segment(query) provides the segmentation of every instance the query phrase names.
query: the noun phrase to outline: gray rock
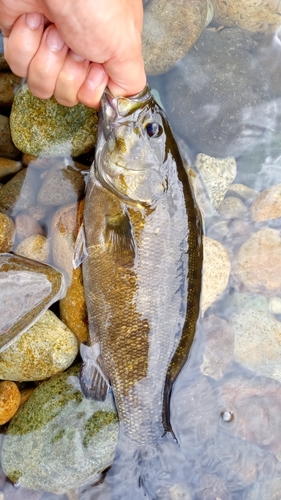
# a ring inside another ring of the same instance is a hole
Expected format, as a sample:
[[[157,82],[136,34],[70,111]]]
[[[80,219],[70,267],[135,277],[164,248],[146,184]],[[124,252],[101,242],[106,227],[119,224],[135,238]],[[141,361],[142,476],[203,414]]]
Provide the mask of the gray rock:
[[[3,186],[0,192],[0,211],[13,216],[19,212],[26,209],[31,206],[35,204],[36,198],[36,180],[35,182],[32,169],[24,168],[19,172],[9,181]]]
[[[165,81],[166,95],[162,97],[164,104],[169,112],[170,119],[177,133],[186,139],[196,150],[212,156],[224,157],[229,156],[237,157],[256,143],[266,127],[270,128],[277,112],[267,104],[268,92],[268,83],[262,67],[257,64],[249,51],[254,46],[250,35],[237,28],[232,28],[219,31],[204,30],[195,45],[167,76]]]
[[[42,490],[60,494],[85,483],[109,466],[113,462],[118,435],[118,420],[112,397],[110,392],[104,402],[88,400],[82,395],[78,377],[80,366],[77,365],[61,375],[52,378],[39,385],[30,398],[13,419],[10,424],[3,443],[2,458],[2,466],[6,475],[21,486],[36,490]]]
[[[85,184],[83,175],[79,169],[75,167],[75,164],[72,165],[67,162],[62,161],[62,162],[56,164],[54,168],[47,172],[44,180],[37,197],[37,201],[39,205],[48,206],[57,206],[75,202],[81,198],[85,189]]]

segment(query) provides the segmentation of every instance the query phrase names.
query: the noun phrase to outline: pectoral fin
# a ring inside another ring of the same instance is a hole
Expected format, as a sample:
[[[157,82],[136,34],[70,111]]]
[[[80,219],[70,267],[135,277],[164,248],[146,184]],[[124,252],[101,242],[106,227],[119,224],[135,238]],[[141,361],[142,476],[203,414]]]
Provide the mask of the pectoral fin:
[[[104,363],[100,351],[99,343],[89,347],[83,344],[81,344],[80,350],[83,363],[80,374],[80,383],[82,391],[86,398],[104,401],[106,397],[109,385],[109,380],[106,374]]]
[[[135,263],[136,253],[136,246],[134,232],[128,214],[125,212],[121,212],[114,215],[107,215],[106,218],[105,241],[109,252],[113,254],[117,263],[123,267],[133,267]]]
[[[87,252],[85,233],[84,227],[83,223],[80,227],[77,237],[74,250],[73,261],[73,265],[74,269],[76,269],[85,261],[88,256],[88,250]]]

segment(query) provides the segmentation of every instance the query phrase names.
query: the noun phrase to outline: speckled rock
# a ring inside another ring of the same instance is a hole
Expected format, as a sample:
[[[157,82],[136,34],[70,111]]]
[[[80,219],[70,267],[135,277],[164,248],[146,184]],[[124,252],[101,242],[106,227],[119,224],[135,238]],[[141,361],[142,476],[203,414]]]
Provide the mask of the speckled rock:
[[[27,85],[24,85],[18,92],[15,97],[10,118],[11,131],[14,143],[21,151],[37,156],[61,156],[65,155],[78,156],[91,150],[96,143],[97,135],[97,124],[98,120],[96,111],[81,104],[81,103],[71,108],[59,105],[53,97],[45,100],[34,97],[29,91]]]
[[[229,28],[221,30],[204,30],[192,49],[185,56],[164,78],[164,89],[161,96],[175,132],[182,137],[198,152],[221,158],[232,156],[237,157],[257,143],[266,128],[273,128],[277,109],[268,105],[268,78],[261,65],[257,62],[252,54],[254,43],[250,35],[239,28]]]
[[[20,152],[16,147],[12,141],[11,133],[10,128],[9,122],[9,118],[3,115],[0,115],[0,157],[8,158],[13,159],[17,159],[19,156]]]
[[[196,158],[195,166],[199,173],[205,185],[211,202],[214,208],[218,208],[222,203],[229,186],[235,178],[236,174],[236,163],[235,158],[230,158],[220,159],[211,157],[204,154],[198,154]]]
[[[268,312],[269,307],[268,306],[268,298],[260,294],[242,293],[237,292],[233,293],[233,289],[229,294],[224,297],[224,310],[225,314],[229,317],[233,312],[238,313],[252,309],[256,309],[260,311]]]
[[[0,211],[1,211],[10,215],[14,215],[20,211],[24,210],[30,206],[35,205],[35,194],[33,190],[33,183],[31,179],[31,171],[27,171],[29,170],[25,168],[19,172],[8,182],[3,186],[0,192]]]
[[[281,237],[279,231],[271,228],[266,228],[252,234],[240,248],[233,264],[233,274],[236,281],[245,285],[249,291],[261,293],[274,294],[281,290]]]
[[[242,312],[233,314],[230,319],[230,323],[235,332],[234,351],[235,360],[244,366],[254,371],[259,375],[263,375],[281,381],[281,368],[280,364],[281,348],[281,322],[278,321],[269,313],[255,309],[247,309]]]
[[[200,367],[200,370],[202,374],[209,376],[217,380],[221,378],[226,370],[229,368],[233,360],[234,350],[234,332],[229,323],[220,317],[213,316],[209,316],[204,319],[203,325],[205,337],[205,346],[203,354],[203,361]]]
[[[78,169],[73,161],[73,165],[63,161],[56,164],[54,168],[47,172],[46,176],[40,189],[37,198],[38,205],[49,206],[57,206],[71,203],[80,199],[84,193],[85,185],[84,177],[79,168]]]
[[[144,13],[144,21],[142,37],[143,54],[146,72],[154,75],[164,73],[171,69],[177,61],[181,59],[195,43],[205,26],[208,12],[207,9],[208,5],[206,0],[189,0],[189,2],[182,0],[154,0],[146,6]]]
[[[219,214],[225,219],[234,219],[236,218],[241,219],[246,217],[248,213],[248,209],[240,199],[233,196],[229,196],[224,199],[222,203],[218,209]]]
[[[5,73],[1,71],[0,76],[0,107],[4,108],[8,108],[12,105],[16,91],[17,91],[21,83],[22,78],[17,76],[10,72]]]
[[[201,480],[199,487],[196,493],[196,499],[201,500],[231,500],[231,494],[222,481],[217,475],[213,474],[205,474]]]
[[[59,304],[60,312],[60,318],[76,336],[80,342],[86,343],[88,339],[88,321],[83,282],[82,271],[81,266],[75,270],[73,270],[71,283],[68,288],[65,297],[61,299]]]
[[[213,0],[214,10],[214,20],[221,25],[228,26],[238,26],[251,32],[255,32],[272,33],[281,25],[281,7],[278,0],[247,0],[245,3],[245,0]]]
[[[0,252],[9,252],[12,250],[14,242],[15,226],[13,220],[8,216],[0,212]]]
[[[31,215],[23,213],[21,213],[17,215],[15,219],[16,235],[19,242],[31,236],[38,235],[44,235],[44,231],[40,225]]]
[[[268,309],[270,313],[280,315],[281,313],[281,298],[276,296],[272,297],[270,297],[268,301]]]
[[[176,484],[175,485],[170,488],[169,489],[170,500],[192,500],[192,498],[190,490],[188,486],[189,485]]]
[[[231,265],[229,256],[225,248],[216,240],[207,237],[203,237],[203,283],[202,288],[201,309],[203,313],[209,308],[211,304],[217,300],[223,293],[228,283]]]
[[[102,471],[113,462],[118,435],[118,425],[116,412],[110,392],[105,401],[101,402],[86,399],[81,393],[78,376],[80,366],[77,366],[62,374],[42,383],[35,391],[10,424],[3,443],[2,458],[2,466],[7,476],[20,485],[31,489],[49,491],[60,494],[87,482],[94,476]]]
[[[8,381],[1,381],[0,384],[0,426],[10,421],[18,409],[20,404],[20,394],[19,390],[17,386],[14,382]]]
[[[261,192],[251,206],[251,215],[253,220],[257,222],[264,221],[281,217],[281,184],[277,184]]]
[[[11,175],[15,174],[21,170],[22,166],[21,162],[20,162],[6,158],[0,158],[0,179],[2,179],[9,175]]]
[[[3,253],[0,258],[0,352],[6,349],[25,331],[32,326],[51,304],[64,296],[65,292],[65,280],[63,275],[58,271],[50,266],[15,255]]]
[[[0,354],[0,379],[19,381],[29,381],[42,380],[68,368],[74,360],[78,352],[78,344],[76,338],[72,332],[59,320],[55,314],[48,310],[41,317],[33,326],[24,333],[21,336],[16,342]]]
[[[258,196],[259,192],[252,188],[240,183],[235,183],[230,185],[226,194],[228,196],[234,196],[240,198],[247,205],[252,203],[257,196]]]
[[[31,217],[37,221],[40,221],[46,217],[52,208],[52,207],[38,205],[35,205],[31,206],[26,209],[26,213],[31,216]]]
[[[25,239],[15,248],[14,252],[27,258],[36,260],[42,262],[48,262],[49,260],[51,249],[49,240],[45,236],[41,235],[35,235],[29,237]]]

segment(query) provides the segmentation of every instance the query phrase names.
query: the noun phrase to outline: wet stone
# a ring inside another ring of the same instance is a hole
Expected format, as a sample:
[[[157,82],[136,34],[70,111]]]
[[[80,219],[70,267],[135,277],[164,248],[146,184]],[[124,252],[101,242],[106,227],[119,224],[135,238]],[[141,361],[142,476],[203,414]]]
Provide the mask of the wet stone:
[[[280,315],[281,313],[281,298],[277,296],[273,296],[275,297],[270,297],[268,303],[268,309],[270,313]]]
[[[230,274],[231,264],[227,250],[216,240],[207,237],[203,237],[203,280],[202,291],[201,308],[203,313],[221,296],[227,286]]]
[[[144,11],[144,23],[142,35],[142,43],[144,60],[146,73],[154,75],[165,73],[173,67],[177,61],[181,59],[195,43],[205,26],[208,12],[207,13],[208,4],[206,0],[189,0],[189,2],[174,0],[152,0],[146,7]]]
[[[36,389],[30,398],[19,411],[10,424],[3,443],[2,458],[2,466],[6,475],[13,481],[19,482],[20,485],[31,489],[47,491],[60,494],[84,484],[111,464],[113,460],[118,437],[118,420],[112,397],[110,392],[104,402],[88,400],[81,394],[78,376],[80,367],[79,365],[60,375],[43,382]]]
[[[42,380],[67,369],[73,362],[78,352],[78,344],[76,338],[72,332],[59,320],[55,314],[48,310],[42,315],[40,319],[9,347],[5,351],[0,354],[0,379],[19,381],[29,381]]]
[[[4,253],[0,255],[0,291],[1,295],[0,306],[0,353],[10,345],[25,331],[32,326],[43,312],[54,302],[60,299],[65,294],[65,281],[63,275],[58,271],[50,266],[19,256]]]
[[[266,74],[250,52],[254,44],[249,34],[237,28],[229,28],[217,31],[204,30],[194,46],[180,62],[166,75],[164,84],[166,92],[162,97],[164,105],[168,112],[173,128],[182,137],[197,151],[208,155],[222,158],[230,156],[238,157],[249,148],[254,146],[258,142],[266,127],[273,128],[275,116],[274,109],[268,105],[268,83]]]
[[[8,108],[12,105],[14,98],[16,92],[21,84],[22,78],[17,76],[10,72],[5,73],[0,71],[0,107],[4,108]]]
[[[221,378],[226,370],[229,368],[233,360],[234,350],[234,332],[229,323],[220,317],[213,316],[209,316],[203,320],[203,325],[205,337],[205,346],[203,354],[203,361],[200,367],[200,370],[202,374],[209,376],[217,380]]]
[[[261,192],[251,206],[251,215],[253,220],[257,222],[264,221],[281,217],[281,184],[278,184]]]
[[[57,164],[52,170],[48,171],[37,197],[37,201],[39,205],[48,206],[57,206],[71,203],[80,199],[84,193],[85,189],[85,184],[84,177],[80,169],[76,168],[75,163],[72,165],[66,164],[68,163],[63,161]]]
[[[0,212],[0,252],[9,252],[13,249],[15,230],[15,226],[13,220],[8,216]]]
[[[207,474],[203,476],[200,485],[196,493],[196,500],[231,500],[231,494],[222,481],[217,475],[213,474]]]
[[[240,248],[236,256],[233,266],[233,274],[237,282],[242,283],[246,286],[249,291],[261,293],[274,294],[281,289],[281,239],[279,231],[271,228],[266,228],[252,234]]]
[[[60,309],[60,318],[76,336],[80,342],[86,343],[88,339],[88,320],[83,282],[82,271],[81,266],[72,272],[72,279],[65,296],[60,301],[59,307]]]
[[[17,240],[20,242],[25,239],[31,236],[38,235],[44,235],[44,231],[40,225],[32,216],[27,214],[21,213],[16,216],[15,220],[16,232]]]
[[[31,206],[26,209],[26,213],[31,216],[31,217],[37,221],[41,221],[43,219],[47,216],[49,212],[51,207],[49,207],[38,205],[35,205]]]
[[[50,244],[49,240],[43,235],[34,235],[25,239],[15,248],[14,253],[18,254],[28,258],[47,263],[49,259],[51,251]]]
[[[13,104],[10,120],[12,136],[14,142],[21,151],[36,156],[61,156],[65,155],[78,156],[89,151],[95,146],[97,137],[97,127],[98,119],[96,111],[83,105],[80,103],[73,107],[66,107],[59,104],[53,97],[49,99],[39,99],[33,96],[28,89],[27,85],[23,85],[16,95]]]
[[[35,205],[35,194],[33,190],[34,186],[32,178],[32,171],[28,171],[27,169],[23,169],[15,175],[12,179],[3,186],[0,192],[0,211],[1,211],[9,215],[14,215],[20,211],[24,210],[30,206]]]
[[[16,147],[12,141],[9,122],[9,118],[3,115],[0,115],[0,157],[2,157],[12,159],[17,159],[19,156],[20,152]]]
[[[224,199],[222,203],[218,209],[219,214],[225,219],[241,219],[246,217],[248,213],[248,209],[240,199],[232,196],[229,196]]]
[[[234,196],[240,198],[246,205],[251,204],[258,195],[259,194],[256,190],[249,187],[241,183],[235,183],[230,185],[227,192],[227,196]]]
[[[280,500],[281,483],[281,479],[279,476],[278,478],[274,478],[268,481],[259,482],[252,487],[250,491],[246,495],[244,500]]]
[[[17,386],[14,382],[8,381],[1,381],[0,384],[0,426],[10,421],[18,409],[20,404],[20,394],[19,390]]]
[[[20,162],[6,158],[0,158],[0,179],[2,179],[10,175],[16,174],[17,173],[21,170],[22,166],[21,162]]]

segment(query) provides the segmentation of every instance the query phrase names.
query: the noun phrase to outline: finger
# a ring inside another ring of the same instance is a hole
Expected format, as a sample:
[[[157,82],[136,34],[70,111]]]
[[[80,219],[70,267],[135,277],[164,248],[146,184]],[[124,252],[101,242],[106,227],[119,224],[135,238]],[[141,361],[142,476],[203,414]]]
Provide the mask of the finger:
[[[44,28],[44,17],[42,14],[34,13],[28,13],[20,16],[15,23],[11,31],[9,38],[4,38],[4,47],[5,57],[12,71],[19,76],[23,77],[27,76],[28,69],[30,62],[36,53],[39,47]]]
[[[46,99],[53,96],[58,76],[62,68],[67,54],[68,48],[59,34],[54,24],[52,24],[44,31],[39,48],[29,66],[27,83],[31,92],[36,96],[40,98]]]
[[[77,96],[80,102],[90,107],[97,108],[99,107],[101,97],[108,82],[108,76],[105,71],[102,64],[95,63],[91,63],[86,79],[80,88]]]
[[[54,95],[57,101],[61,104],[67,106],[72,106],[76,105],[79,101],[77,96],[80,88],[85,80],[87,76],[89,65],[89,61],[79,56],[75,53],[69,49],[62,68],[58,76],[55,88]]]

